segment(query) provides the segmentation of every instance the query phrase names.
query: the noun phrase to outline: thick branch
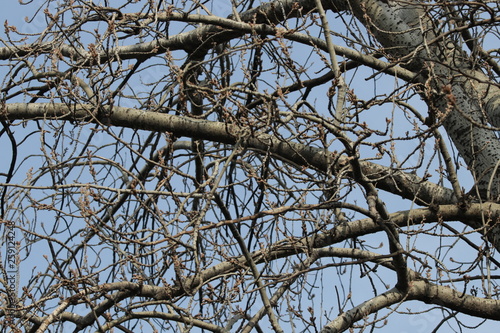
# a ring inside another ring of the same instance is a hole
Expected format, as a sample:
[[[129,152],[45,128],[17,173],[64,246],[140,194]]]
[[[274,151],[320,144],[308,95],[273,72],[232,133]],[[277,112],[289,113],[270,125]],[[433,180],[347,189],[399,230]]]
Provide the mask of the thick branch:
[[[348,159],[342,156],[335,156],[334,151],[328,159],[324,150],[289,141],[278,140],[275,136],[261,133],[250,135],[246,129],[235,125],[160,113],[148,112],[131,108],[115,107],[111,110],[103,107],[102,113],[106,115],[100,118],[102,123],[129,128],[172,133],[178,137],[184,136],[192,138],[224,143],[233,144],[241,137],[246,137],[244,141],[247,147],[252,149],[269,152],[279,159],[290,161],[298,165],[316,169],[325,172],[329,169],[328,162],[337,159],[339,169],[349,164]],[[365,161],[361,163],[363,173],[381,189],[417,202],[422,205],[452,203],[456,201],[453,191],[424,180],[417,176]],[[5,105],[4,119],[14,120],[43,119],[51,119],[78,122],[94,122],[98,120],[91,115],[96,113],[92,106],[86,105],[70,107],[64,104],[13,103]]]
[[[267,262],[278,259],[296,255],[309,248],[324,248],[349,239],[382,231],[381,226],[371,219],[367,218],[335,226],[327,233],[315,235],[301,239],[298,244],[287,240],[274,246],[274,250],[265,249],[253,252],[251,255],[257,263]],[[424,223],[434,223],[442,221],[461,221],[468,224],[473,224],[485,216],[490,223],[495,223],[500,220],[500,204],[491,203],[487,204],[472,204],[468,209],[464,210],[455,205],[440,206],[436,211],[426,208],[397,212],[389,215],[389,219],[392,223],[401,228]],[[185,278],[185,285],[189,285],[193,289],[198,288],[200,283],[211,280],[241,268],[241,265],[246,265],[246,258],[242,256],[216,265],[198,273],[195,278]],[[184,295],[184,291],[181,287],[177,287],[156,289],[151,286],[142,286],[141,295],[160,299],[170,299]]]
[[[440,305],[459,312],[482,318],[486,318],[494,320],[500,320],[500,301],[496,300],[480,298],[460,292],[445,286],[441,286],[423,280],[419,281],[412,281],[407,294],[402,293],[396,287],[359,305],[343,313],[324,327],[320,333],[344,332],[356,322],[384,308],[409,300],[418,300],[430,304]]]
[[[406,299],[419,300],[429,303],[441,305],[483,318],[498,319],[498,301],[489,300],[478,297],[468,296],[449,288],[419,281],[412,281],[406,297],[395,288],[348,311],[327,326],[337,328],[347,327],[364,316]],[[282,245],[276,244],[277,250],[271,251],[267,250],[258,251],[251,254],[258,264],[294,255],[307,250],[311,244],[313,248],[324,248],[351,238],[381,231],[381,226],[370,219],[363,219],[334,227],[329,233],[315,235],[300,241],[301,244]],[[397,212],[390,215],[390,221],[400,227],[410,226],[416,224],[459,220],[472,224],[483,216],[493,223],[500,219],[500,204],[473,204],[466,211],[454,205],[441,206],[438,211],[433,211],[428,208]],[[102,313],[120,301],[133,295],[139,297],[146,297],[158,300],[171,300],[175,298],[184,296],[185,290],[179,286],[162,286],[144,285],[126,281],[114,283],[104,284],[86,293],[118,291],[96,307],[92,313],[84,317],[71,317],[69,313],[63,313],[65,319],[70,320],[82,327],[90,325],[95,319],[94,313]],[[193,289],[198,288],[203,281],[209,281],[237,270],[246,264],[246,258],[242,256],[229,261],[221,263],[199,273],[193,278],[185,278],[185,285],[189,285]],[[317,257],[331,256],[360,258],[375,262],[392,269],[391,263],[385,257],[370,256],[369,252],[350,249],[326,249],[316,252]],[[486,312],[481,311],[474,308],[479,304],[483,304],[488,307]],[[413,280],[418,277],[410,270],[410,276]]]
[[[397,288],[392,288],[392,289],[361,304],[343,313],[334,320],[327,324],[320,332],[323,333],[336,333],[345,331],[356,322],[371,314],[375,313],[380,310],[391,305],[401,302],[404,298],[404,294],[400,292]]]
[[[181,21],[203,23],[201,27],[166,38],[158,38],[153,41],[115,47],[111,50],[106,50],[95,55],[87,50],[66,44],[57,44],[49,42],[0,47],[0,60],[8,60],[14,58],[21,58],[45,53],[50,55],[56,48],[65,57],[78,61],[81,65],[96,61],[100,63],[128,59],[141,59],[148,58],[166,51],[184,50],[190,53],[203,46],[210,47],[216,44],[226,43],[232,39],[240,37],[246,33],[274,36],[280,34],[283,38],[307,45],[313,45],[328,53],[328,48],[324,40],[305,34],[288,31],[284,34],[272,25],[294,17],[302,15],[315,9],[314,1],[307,0],[297,1],[289,0],[265,3],[240,15],[242,21],[207,15],[162,12],[155,14],[125,14],[123,18],[133,22],[143,18],[149,21]],[[415,73],[346,47],[334,45],[335,53],[380,71],[411,82],[416,79]],[[325,8],[330,8],[331,4],[327,3]],[[343,10],[346,8],[335,8],[335,10]],[[287,13],[286,17],[282,13]]]

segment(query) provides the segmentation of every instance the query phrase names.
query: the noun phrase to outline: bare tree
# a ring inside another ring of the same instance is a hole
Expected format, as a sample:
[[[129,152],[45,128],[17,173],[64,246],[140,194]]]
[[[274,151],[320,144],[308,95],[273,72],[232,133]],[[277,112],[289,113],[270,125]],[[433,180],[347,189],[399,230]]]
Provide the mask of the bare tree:
[[[499,48],[500,7],[497,1],[336,0],[216,1],[112,1],[46,0],[40,6],[31,1],[22,8],[30,13],[22,26],[6,20],[0,50],[2,104],[0,137],[3,156],[0,205],[2,240],[0,316],[4,332],[109,331],[312,332],[373,331],[407,315],[409,319],[437,313],[440,318],[426,323],[428,331],[448,328],[460,330],[500,319],[499,278],[496,251],[500,249],[500,143],[496,135],[500,125]],[[422,332],[421,323],[405,330]]]

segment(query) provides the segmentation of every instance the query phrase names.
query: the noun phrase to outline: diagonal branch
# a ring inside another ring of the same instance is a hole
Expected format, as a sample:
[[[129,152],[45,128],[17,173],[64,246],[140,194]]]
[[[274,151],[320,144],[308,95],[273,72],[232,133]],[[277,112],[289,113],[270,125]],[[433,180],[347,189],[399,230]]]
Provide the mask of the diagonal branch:
[[[411,282],[410,287],[407,293],[400,292],[396,287],[363,303],[343,313],[335,319],[327,324],[320,332],[323,333],[344,332],[356,322],[367,316],[392,305],[411,300],[416,300],[431,304],[440,305],[459,312],[482,318],[489,318],[495,320],[499,320],[498,311],[500,304],[500,300],[486,299],[477,297],[460,292],[448,287],[434,284],[423,280]]]

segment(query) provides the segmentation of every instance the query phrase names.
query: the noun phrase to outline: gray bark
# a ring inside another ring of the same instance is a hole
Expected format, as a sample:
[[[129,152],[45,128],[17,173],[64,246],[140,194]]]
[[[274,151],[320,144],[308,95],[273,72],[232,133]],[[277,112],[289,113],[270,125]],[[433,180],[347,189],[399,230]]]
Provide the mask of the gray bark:
[[[328,162],[335,158],[334,154],[328,159],[324,150],[292,142],[284,142],[270,134],[260,133],[250,136],[247,130],[235,125],[161,113],[150,112],[129,108],[120,107],[104,108],[106,119],[96,119],[93,105],[82,105],[71,108],[64,104],[27,103],[10,103],[5,106],[4,119],[14,120],[43,119],[53,119],[66,120],[74,122],[98,122],[105,123],[110,125],[151,131],[170,132],[179,137],[184,136],[192,138],[224,143],[235,144],[238,138],[242,138],[247,146],[253,149],[263,151],[270,151],[275,157],[292,162],[305,167],[312,167],[325,172],[329,167]],[[452,190],[446,188],[425,180],[413,174],[395,170],[372,162],[365,161],[361,163],[364,174],[375,182],[377,187],[426,206],[432,204],[438,205],[456,203],[456,198]],[[337,162],[337,168],[344,168],[350,164],[345,156],[340,156]]]
[[[416,2],[403,2],[372,0],[351,0],[349,9],[360,20],[382,45],[385,51],[392,60],[400,62],[402,66],[416,72],[427,89],[421,92],[429,107],[430,116],[441,122],[477,181],[477,190],[482,199],[498,201],[500,194],[500,173],[493,174],[496,165],[500,158],[500,143],[495,134],[488,124],[495,126],[499,125],[500,99],[500,87],[491,84],[489,79],[481,71],[475,71],[459,46],[447,39],[436,34],[433,20],[423,4]],[[344,1],[333,1],[332,9],[343,8]]]

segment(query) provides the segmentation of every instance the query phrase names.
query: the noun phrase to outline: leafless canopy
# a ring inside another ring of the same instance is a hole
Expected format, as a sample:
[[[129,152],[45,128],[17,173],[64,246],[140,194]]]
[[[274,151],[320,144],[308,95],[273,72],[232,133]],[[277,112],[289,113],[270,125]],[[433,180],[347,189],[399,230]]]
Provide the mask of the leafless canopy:
[[[1,101],[0,230],[2,235],[0,273],[0,320],[4,330],[34,332],[154,332],[170,330],[178,332],[293,332],[392,331],[396,320],[413,332],[474,327],[500,319],[497,251],[500,247],[500,143],[496,133],[500,128],[500,48],[500,8],[497,1],[337,0],[277,0],[267,3],[251,0],[115,1],[33,0],[8,13],[0,40]],[[13,20],[22,11],[25,21]]]

